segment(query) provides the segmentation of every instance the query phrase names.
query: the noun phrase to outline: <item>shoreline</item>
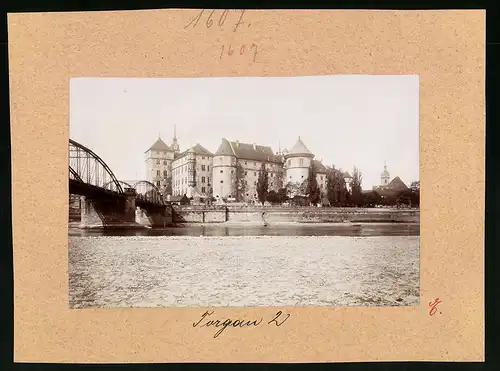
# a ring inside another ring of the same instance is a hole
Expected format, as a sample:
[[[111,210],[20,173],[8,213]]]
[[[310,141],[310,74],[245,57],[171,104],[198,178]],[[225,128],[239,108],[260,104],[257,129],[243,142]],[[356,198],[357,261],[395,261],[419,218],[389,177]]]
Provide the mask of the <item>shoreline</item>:
[[[163,229],[180,228],[200,226],[212,226],[216,227],[229,226],[241,226],[264,227],[262,221],[229,221],[225,222],[195,222],[177,223],[164,227],[151,227],[139,224],[132,225],[130,224],[122,224],[104,226],[98,225],[92,225],[81,227],[80,222],[69,222],[68,225],[70,229]],[[380,221],[341,222],[319,222],[313,221],[309,222],[299,221],[292,221],[288,222],[284,221],[279,221],[275,222],[268,222],[266,227],[281,226],[347,226],[345,227],[372,225],[389,225],[393,224],[402,225],[419,225],[419,222],[412,222],[390,221],[386,222]]]

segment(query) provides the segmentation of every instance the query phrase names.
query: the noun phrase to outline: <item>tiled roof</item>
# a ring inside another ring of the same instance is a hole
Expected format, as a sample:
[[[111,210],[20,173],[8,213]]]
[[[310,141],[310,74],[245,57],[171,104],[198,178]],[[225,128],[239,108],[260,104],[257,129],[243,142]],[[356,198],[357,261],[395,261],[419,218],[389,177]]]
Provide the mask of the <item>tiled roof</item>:
[[[395,191],[403,190],[408,189],[408,188],[404,182],[397,176],[388,184],[388,188],[389,188]]]
[[[271,147],[267,146],[257,145],[246,143],[241,143],[236,141],[234,142],[230,142],[233,152],[237,158],[241,159],[258,161],[267,162],[279,162],[278,156],[272,151]]]
[[[327,170],[325,166],[318,160],[312,160],[312,162],[315,168],[317,173],[319,173],[326,174]]]
[[[222,138],[222,140],[221,144],[215,154],[217,156],[235,156],[235,155],[228,140],[226,138]]]
[[[202,146],[198,143],[196,145],[192,147],[194,151],[197,155],[200,155],[213,156],[214,154]]]
[[[197,155],[213,156],[213,154],[205,148],[199,144],[197,143],[196,145],[190,148],[189,148],[181,153],[176,154],[175,159],[178,159],[184,157],[189,152],[193,152]]]
[[[299,137],[297,141],[288,154],[301,154],[312,155],[312,154]]]
[[[172,151],[172,150],[159,136],[158,138],[155,142],[146,152],[150,150],[165,151]]]
[[[248,143],[242,143],[237,141],[233,141],[229,142],[227,139],[223,138],[221,144],[215,154],[217,156],[225,155],[226,156],[234,156],[240,159],[264,162],[277,162],[281,163],[283,161],[282,156],[275,154],[269,146],[256,145]]]

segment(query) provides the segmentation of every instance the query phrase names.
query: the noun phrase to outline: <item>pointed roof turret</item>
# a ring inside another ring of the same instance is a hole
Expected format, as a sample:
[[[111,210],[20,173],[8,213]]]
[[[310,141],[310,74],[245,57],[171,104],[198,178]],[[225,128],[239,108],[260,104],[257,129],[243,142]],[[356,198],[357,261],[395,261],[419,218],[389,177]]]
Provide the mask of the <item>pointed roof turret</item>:
[[[158,138],[155,142],[149,149],[144,152],[146,152],[150,150],[163,151],[172,151],[172,150],[159,136]]]
[[[226,138],[222,138],[222,140],[221,144],[215,154],[215,156],[235,156],[235,154],[230,143],[229,142]]]
[[[314,157],[314,155],[305,145],[299,136],[297,141],[290,151],[286,154],[286,157],[301,156],[310,157]]]

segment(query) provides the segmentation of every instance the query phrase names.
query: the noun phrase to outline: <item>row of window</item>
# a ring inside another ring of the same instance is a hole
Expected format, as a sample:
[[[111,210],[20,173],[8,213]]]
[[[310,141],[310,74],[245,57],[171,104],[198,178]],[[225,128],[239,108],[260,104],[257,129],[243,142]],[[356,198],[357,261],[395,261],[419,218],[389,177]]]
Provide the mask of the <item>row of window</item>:
[[[274,173],[272,173],[268,172],[268,176],[271,177],[273,177],[278,176]],[[246,177],[248,174],[248,173],[246,170],[244,174]],[[234,174],[234,170],[231,170],[231,174]],[[257,176],[257,172],[254,172],[254,176]],[[223,172],[223,170],[220,170],[221,175]]]
[[[186,189],[183,189],[178,191],[176,190],[173,191],[173,195],[183,195],[187,193]],[[201,187],[201,193],[205,194],[207,190],[207,188],[205,187]]]
[[[174,182],[174,186],[178,187],[179,186],[182,184],[187,184],[188,180],[187,181],[187,177],[180,179],[176,179]],[[201,177],[201,183],[209,183],[210,181],[210,177]]]
[[[265,163],[266,166],[271,166],[269,167],[275,168],[277,166],[281,167],[280,165],[276,164],[271,164]],[[256,162],[254,162],[253,165],[254,167],[261,166],[261,165]],[[224,162],[223,161],[223,159],[221,156],[219,159],[220,163]],[[248,165],[248,161],[244,161],[244,165]]]
[[[323,179],[323,176],[320,176],[320,180],[322,183]],[[303,180],[304,176],[304,175],[302,175],[301,177]],[[289,179],[292,179],[292,176],[289,176]]]
[[[188,171],[187,166],[188,165],[184,165],[184,166],[174,169],[173,171],[175,175],[179,175],[180,174]],[[198,170],[205,171],[210,171],[210,166],[208,165],[201,165],[201,167],[198,167]]]
[[[304,161],[301,157],[299,160],[299,164],[302,165],[304,164]],[[291,159],[289,159],[287,163],[288,166],[291,166]]]

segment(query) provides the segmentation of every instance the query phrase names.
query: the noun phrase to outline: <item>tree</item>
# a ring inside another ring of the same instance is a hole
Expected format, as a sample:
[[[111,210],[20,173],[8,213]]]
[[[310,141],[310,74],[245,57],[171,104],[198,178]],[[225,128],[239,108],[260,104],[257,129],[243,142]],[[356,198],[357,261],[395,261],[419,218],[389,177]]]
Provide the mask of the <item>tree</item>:
[[[354,167],[351,184],[351,202],[355,205],[360,206],[363,204],[362,189],[362,174],[356,166],[354,166]]]
[[[317,179],[317,172],[314,165],[312,161],[311,160],[311,164],[309,168],[309,172],[307,180],[307,185],[306,192],[305,192],[308,197],[310,202],[314,204],[317,204],[320,200],[321,195],[320,190],[318,186]]]
[[[279,196],[277,192],[273,190],[271,190],[267,195],[267,201],[268,201],[273,204],[279,203],[280,201],[280,200]]]
[[[246,190],[245,175],[244,169],[239,160],[236,164],[236,169],[235,174],[236,172],[235,181],[235,197],[238,202],[242,202],[244,199],[245,194]]]
[[[420,195],[420,181],[414,181],[416,182],[412,182],[410,188],[411,193],[410,198],[411,202],[411,206],[418,207],[419,207]]]
[[[332,165],[331,167],[327,167],[326,184],[327,189],[326,194],[328,200],[332,206],[342,206],[346,204],[347,198],[347,193],[348,193],[342,170],[337,169]]]
[[[282,203],[288,200],[287,189],[285,188],[279,188],[278,193],[278,198],[280,203]]]
[[[265,203],[267,194],[268,192],[268,173],[265,164],[263,162],[259,171],[258,179],[257,184],[257,193],[259,201],[263,204]]]
[[[207,186],[207,196],[206,201],[207,205],[211,205],[213,201],[213,188],[210,183]]]
[[[278,189],[282,189],[284,186],[283,182],[284,176],[284,171],[280,170],[282,171],[278,171],[275,175],[276,177],[275,181],[276,183],[276,188]]]
[[[164,194],[168,195],[172,195],[172,175],[170,174],[166,179],[165,183]]]

